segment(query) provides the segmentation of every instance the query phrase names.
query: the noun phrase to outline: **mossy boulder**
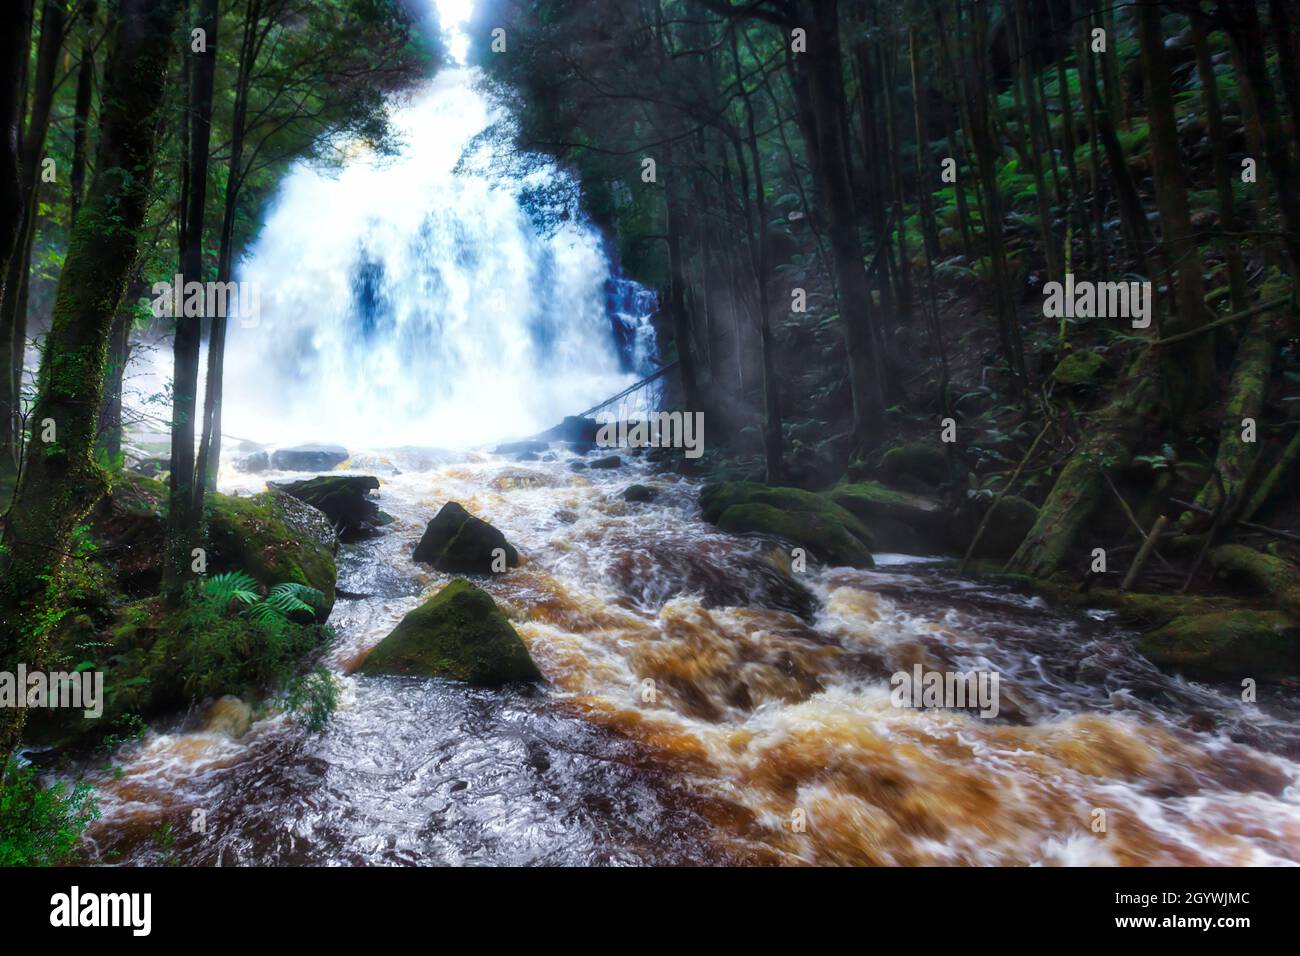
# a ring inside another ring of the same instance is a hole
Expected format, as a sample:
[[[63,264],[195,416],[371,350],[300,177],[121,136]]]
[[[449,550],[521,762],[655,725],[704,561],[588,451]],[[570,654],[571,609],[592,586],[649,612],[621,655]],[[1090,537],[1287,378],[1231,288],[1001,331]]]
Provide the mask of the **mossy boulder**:
[[[373,536],[384,523],[379,507],[370,497],[370,492],[379,489],[380,483],[377,477],[361,475],[328,475],[290,482],[268,482],[268,487],[285,493],[318,509],[332,522],[341,541],[352,542]]]
[[[935,445],[924,443],[910,443],[887,450],[882,457],[878,473],[882,480],[890,484],[918,484],[936,488],[948,481],[948,461],[944,451]]]
[[[947,550],[946,532],[948,517],[941,503],[935,499],[888,488],[878,482],[864,481],[842,484],[827,492],[832,501],[862,520],[869,527],[876,550],[921,554]]]
[[[278,685],[327,634],[322,626],[334,603],[336,537],[328,519],[319,510],[275,490],[246,499],[211,493],[205,496],[208,575],[239,569],[253,576],[264,589],[287,581],[307,585],[323,594],[315,609],[315,621],[260,621],[191,596],[174,608],[156,597],[161,575],[168,493],[165,484],[148,478],[123,474],[90,513],[84,552],[65,562],[58,581],[57,618],[42,666],[50,670],[69,670],[88,660],[105,675],[106,700],[103,717],[85,720],[79,710],[33,711],[24,737],[29,743],[63,745],[131,731],[136,720],[184,708],[194,701],[226,694],[249,695]]]
[[[541,675],[519,636],[490,596],[466,580],[458,578],[404,617],[395,629],[370,653],[359,670],[366,675],[408,675],[447,678],[485,686],[498,686],[512,682],[529,682],[541,680]]]
[[[242,570],[266,586],[287,582],[303,583],[320,591],[326,599],[318,610],[318,620],[323,621],[334,603],[337,539],[330,521],[318,509],[275,490],[246,498],[213,493],[205,494],[207,573]],[[122,475],[89,516],[89,531],[96,548],[89,560],[101,564],[110,572],[118,604],[159,593],[165,542],[168,489],[163,482],[140,476]]]
[[[1112,370],[1105,358],[1097,352],[1089,350],[1072,351],[1061,359],[1051,374],[1052,379],[1060,385],[1070,387],[1096,387],[1102,384]]]
[[[431,564],[439,570],[460,574],[496,574],[498,554],[504,554],[506,567],[517,567],[519,562],[518,553],[501,532],[488,523],[471,514],[457,502],[448,502],[429,523],[413,554],[414,560]]]
[[[309,586],[321,592],[323,600],[316,609],[318,623],[327,619],[335,600],[337,538],[329,519],[317,509],[282,492],[273,490],[249,497],[237,497],[215,494],[205,496],[209,573],[231,570],[243,570],[265,585],[293,582]]]
[[[1280,612],[1244,609],[1178,617],[1139,639],[1138,648],[1153,663],[1197,678],[1239,681],[1245,678],[1272,681],[1300,674],[1300,627],[1294,619]]]
[[[772,535],[806,548],[814,557],[826,563],[869,568],[874,564],[871,554],[873,539],[869,528],[850,512],[823,494],[792,488],[775,487],[749,482],[732,482],[708,485],[701,490],[699,499],[704,519],[731,533],[755,533]]]

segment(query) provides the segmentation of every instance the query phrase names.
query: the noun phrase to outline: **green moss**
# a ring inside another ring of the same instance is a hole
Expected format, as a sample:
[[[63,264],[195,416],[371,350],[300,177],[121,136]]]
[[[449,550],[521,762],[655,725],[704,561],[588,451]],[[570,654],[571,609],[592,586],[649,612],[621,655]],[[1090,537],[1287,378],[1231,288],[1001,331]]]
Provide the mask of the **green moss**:
[[[1258,680],[1276,680],[1300,673],[1300,628],[1292,618],[1275,611],[1237,610],[1209,614],[1180,616],[1140,639],[1138,645],[1142,653],[1159,666],[1171,668],[1195,677],[1236,681],[1246,678]]]
[[[870,528],[876,548],[884,550],[911,553],[930,553],[946,551],[948,547],[945,534],[948,518],[942,505],[936,500],[887,488],[877,482],[863,482],[841,484],[827,493],[831,500],[863,521]]]
[[[1052,378],[1059,384],[1066,386],[1083,386],[1094,387],[1099,385],[1111,371],[1109,364],[1099,353],[1088,350],[1070,352],[1060,361],[1052,373]]]
[[[362,673],[372,675],[390,674],[448,678],[481,685],[494,686],[514,681],[537,681],[541,675],[519,636],[490,596],[464,579],[457,579],[405,616],[395,629],[369,655],[360,669]]]
[[[205,499],[209,547],[209,571],[233,569],[243,570],[264,584],[295,582],[315,588],[325,597],[317,611],[318,622],[326,619],[334,603],[336,575],[334,531],[328,520],[315,508],[279,492],[267,492],[247,498],[208,494]]]
[[[871,532],[864,523],[826,495],[797,488],[776,487],[754,482],[732,482],[707,485],[701,490],[699,498],[703,518],[711,523],[717,523],[724,512],[735,505],[762,504],[784,512],[817,513],[840,524],[868,549],[872,544]]]
[[[1243,579],[1250,583],[1257,589],[1267,594],[1281,609],[1300,616],[1300,570],[1286,561],[1242,545],[1225,545],[1214,548],[1210,553],[1210,560],[1215,569],[1222,574]]]
[[[910,443],[889,450],[882,456],[879,473],[885,481],[892,482],[910,478],[932,486],[942,485],[948,479],[948,464],[947,457],[942,450],[933,445],[922,443]]]
[[[807,549],[814,557],[831,564],[858,567],[871,567],[874,563],[870,552],[861,540],[832,515],[824,511],[784,511],[768,504],[755,503],[733,505],[724,511],[718,521],[719,529],[733,533],[758,533],[776,536]]]

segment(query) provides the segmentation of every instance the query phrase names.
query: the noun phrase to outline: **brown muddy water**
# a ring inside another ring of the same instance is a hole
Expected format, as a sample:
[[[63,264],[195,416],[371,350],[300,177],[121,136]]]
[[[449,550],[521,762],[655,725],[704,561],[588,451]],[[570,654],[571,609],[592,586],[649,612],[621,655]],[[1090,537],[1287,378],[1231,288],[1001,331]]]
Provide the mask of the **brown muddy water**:
[[[1133,635],[1107,623],[1105,612],[1063,613],[1007,589],[958,579],[922,559],[882,554],[873,572],[827,567],[794,574],[815,596],[815,605],[768,568],[783,558],[772,543],[721,535],[698,518],[696,482],[651,474],[636,462],[613,472],[569,471],[567,461],[519,463],[484,453],[422,471],[409,470],[398,456],[357,458],[354,469],[380,476],[379,506],[397,519],[379,538],[340,548],[339,600],[330,619],[338,634],[324,661],[342,680],[341,704],[324,734],[314,737],[270,710],[237,740],[201,708],[118,749],[111,769],[91,769],[103,816],[92,829],[88,863],[203,865],[588,864],[1046,864],[1300,864],[1300,716],[1293,689],[1265,689],[1258,704],[1242,703],[1239,689],[1195,684],[1157,672],[1130,648]],[[483,583],[511,618],[548,681],[539,687],[487,691],[438,680],[363,677],[349,674],[404,614],[450,579],[409,559],[425,523],[450,499],[502,529],[523,555],[521,568]],[[1000,675],[1001,711],[994,720],[966,712],[894,707],[888,677],[917,663],[942,670],[992,669]],[[660,489],[653,504],[625,504],[620,493],[635,480]],[[267,478],[230,474],[223,491],[258,492]],[[1105,810],[1105,833],[1094,832],[1095,810]]]

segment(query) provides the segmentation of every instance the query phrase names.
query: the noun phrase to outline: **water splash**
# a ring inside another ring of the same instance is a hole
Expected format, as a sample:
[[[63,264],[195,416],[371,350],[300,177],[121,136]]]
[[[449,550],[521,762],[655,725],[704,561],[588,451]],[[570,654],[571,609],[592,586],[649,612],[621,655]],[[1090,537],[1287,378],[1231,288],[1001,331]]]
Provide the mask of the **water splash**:
[[[263,441],[326,440],[370,448],[402,444],[466,447],[540,431],[622,389],[643,373],[655,350],[647,317],[627,310],[653,307],[653,298],[614,276],[599,234],[580,214],[577,183],[547,160],[493,147],[509,140],[510,114],[480,90],[477,70],[446,69],[394,113],[394,125],[405,145],[394,160],[359,157],[336,173],[301,164],[289,174],[238,279],[261,284],[261,318],[254,328],[232,327],[229,344],[226,431]]]

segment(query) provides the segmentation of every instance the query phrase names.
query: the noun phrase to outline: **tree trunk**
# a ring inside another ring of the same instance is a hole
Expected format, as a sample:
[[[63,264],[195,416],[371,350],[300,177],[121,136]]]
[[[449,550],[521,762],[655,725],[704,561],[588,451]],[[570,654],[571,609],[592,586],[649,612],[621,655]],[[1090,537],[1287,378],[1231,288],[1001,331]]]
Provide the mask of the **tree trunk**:
[[[116,14],[117,33],[105,72],[105,93],[95,172],[85,207],[73,230],[52,311],[52,325],[43,355],[34,418],[39,427],[48,420],[57,429],[55,442],[34,441],[5,524],[0,552],[0,670],[13,672],[19,662],[40,662],[49,633],[39,614],[49,600],[74,526],[105,489],[105,476],[92,459],[110,329],[136,258],[140,230],[148,204],[172,34],[179,6],[176,0],[122,0]],[[25,708],[0,710],[0,761],[12,752],[20,737]]]
[[[204,483],[196,477],[196,411],[202,326],[200,317],[182,315],[177,318],[173,344],[174,366],[167,552],[163,577],[163,594],[171,603],[179,600],[186,582],[191,578],[191,550],[197,540],[204,495]],[[205,281],[203,246],[217,33],[218,0],[200,0],[198,25],[206,32],[206,51],[186,54],[194,57],[190,98],[189,191],[185,230],[183,273],[185,283]]]
[[[812,113],[801,124],[807,138],[817,184],[816,192],[828,225],[828,235],[845,334],[853,404],[853,439],[858,448],[870,448],[878,445],[884,407],[880,373],[882,357],[877,354],[869,302],[870,292],[848,176],[842,161],[844,151],[837,141],[842,128],[837,112],[844,104],[838,37],[838,0],[824,0],[807,5],[805,22],[809,23],[810,52],[802,58],[808,73],[808,104]]]
[[[1169,320],[1162,332],[1167,335],[1199,327],[1212,319],[1204,301],[1203,261],[1191,224],[1162,27],[1162,7],[1153,1],[1141,4],[1138,10],[1145,88],[1151,133],[1151,156],[1161,223],[1162,246],[1176,276],[1176,306],[1168,311]],[[1215,371],[1210,336],[1199,336],[1165,350],[1162,372],[1174,422],[1204,404],[1215,386]]]
[[[1265,45],[1255,0],[1221,0],[1222,19],[1244,70],[1242,86],[1248,89],[1258,115],[1266,157],[1274,180],[1275,196],[1283,223],[1283,241],[1289,258],[1292,276],[1300,276],[1300,178],[1294,164],[1265,58]]]
[[[85,20],[85,35],[82,44],[74,107],[74,138],[70,185],[71,221],[75,221],[83,198],[90,115],[95,74],[94,50],[97,4],[91,0],[87,4],[83,15]]]
[[[231,134],[232,138],[218,256],[217,281],[223,283],[230,281],[233,272],[234,234],[238,202],[243,180],[242,160],[246,131],[248,96],[262,7],[260,0],[252,0],[246,12],[240,54]],[[224,354],[227,320],[226,316],[213,316],[211,320],[202,430],[197,465],[198,480],[207,489],[215,489],[220,466]]]
[[[18,244],[8,263],[5,281],[6,294],[0,304],[0,351],[4,367],[0,376],[0,467],[12,472],[20,456],[22,438],[19,419],[21,408],[21,383],[26,341],[26,293],[35,228],[42,156],[52,108],[55,72],[62,43],[65,19],[64,4],[55,0],[46,0],[42,10],[41,26],[30,118],[22,145],[20,190],[22,214],[19,221]]]
[[[1215,183],[1220,207],[1220,229],[1226,233],[1240,233],[1240,228],[1236,214],[1227,149],[1227,138],[1224,132],[1216,77],[1207,40],[1205,19],[1199,12],[1194,12],[1190,20],[1207,123],[1208,137],[1212,150]],[[1244,311],[1248,306],[1248,290],[1241,252],[1239,235],[1224,235],[1221,244],[1228,270],[1233,313]]]

